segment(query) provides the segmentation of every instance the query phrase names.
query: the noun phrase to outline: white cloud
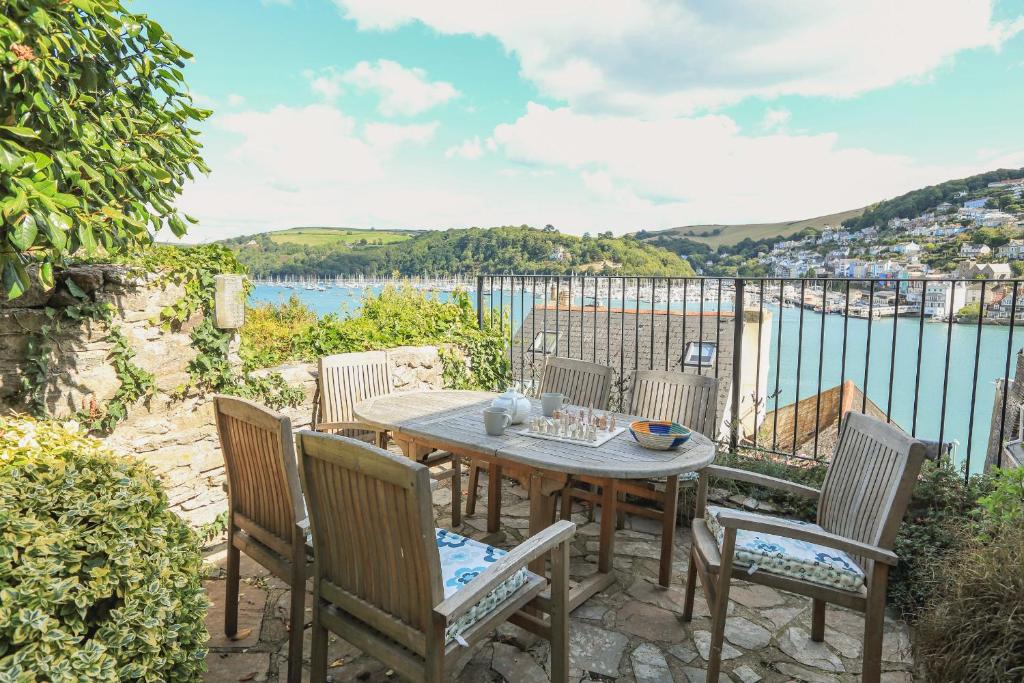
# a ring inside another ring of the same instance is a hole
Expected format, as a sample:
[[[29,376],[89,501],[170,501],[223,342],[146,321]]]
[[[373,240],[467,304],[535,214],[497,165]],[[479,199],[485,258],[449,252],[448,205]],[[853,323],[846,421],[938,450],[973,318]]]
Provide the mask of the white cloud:
[[[1024,27],[1024,18],[998,22],[993,17],[993,0],[948,0],[937,5],[933,0],[798,0],[782,3],[753,3],[748,0],[640,0],[596,5],[590,0],[521,0],[513,13],[499,0],[390,0],[334,0],[345,14],[365,30],[390,30],[417,20],[441,33],[492,36],[519,59],[523,76],[534,82],[545,95],[565,100],[579,111],[627,112],[664,117],[727,105],[752,96],[768,98],[787,94],[844,97],[927,76],[966,49],[996,48]]]
[[[228,105],[232,107],[236,107],[240,106],[245,103],[245,96],[235,93],[231,93],[227,95],[226,101]]]
[[[480,158],[484,153],[484,147],[478,135],[466,140],[445,150],[445,158],[460,158],[470,160],[475,160]]]
[[[313,81],[314,90],[325,96],[337,96],[342,82],[357,90],[375,93],[379,98],[378,110],[384,115],[390,117],[400,115],[409,116],[416,115],[459,96],[459,91],[450,83],[439,81],[428,81],[426,72],[419,68],[407,68],[391,60],[380,59],[373,63],[362,61],[340,75],[336,72],[323,73]]]
[[[408,143],[423,145],[432,140],[440,123],[434,122],[404,125],[380,122],[367,123],[364,127],[364,136],[368,143],[377,148],[386,151],[390,151],[403,144]]]
[[[493,133],[500,150],[511,160],[523,164],[577,172],[584,187],[600,200],[636,210],[636,222],[664,226],[688,223],[767,221],[803,218],[861,206],[917,187],[990,168],[991,159],[972,163],[971,167],[925,166],[907,157],[842,146],[837,134],[795,135],[779,132],[758,136],[745,135],[731,118],[721,115],[648,121],[630,117],[598,116],[575,113],[569,107],[553,109],[531,102],[525,115],[510,124],[499,125]],[[599,213],[598,205],[589,213]]]
[[[318,71],[307,70],[302,73],[309,82],[311,90],[325,101],[330,102],[334,101],[343,91],[342,85],[345,75],[334,67],[326,67]]]
[[[766,110],[761,123],[762,128],[767,131],[779,129],[787,124],[791,118],[791,112],[785,109],[779,108],[773,108]]]

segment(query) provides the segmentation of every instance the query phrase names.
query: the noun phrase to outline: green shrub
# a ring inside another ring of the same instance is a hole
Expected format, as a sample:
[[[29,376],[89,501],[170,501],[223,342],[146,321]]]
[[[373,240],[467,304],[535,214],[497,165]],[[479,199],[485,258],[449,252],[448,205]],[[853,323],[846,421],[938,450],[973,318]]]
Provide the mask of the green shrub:
[[[468,369],[454,354],[442,353],[446,385],[455,388],[505,389],[511,374],[506,335],[501,333],[497,325],[478,326],[476,311],[465,292],[456,292],[446,301],[409,287],[387,287],[378,295],[368,295],[363,299],[357,315],[346,319],[330,314],[319,319],[294,296],[282,306],[266,305],[250,311],[242,331],[241,355],[248,369],[273,365],[292,360],[312,362],[326,355],[361,351],[386,349],[408,345],[454,345],[470,360]]]
[[[98,441],[71,427],[24,417],[0,418],[0,681],[197,681],[204,667],[206,634],[204,619],[207,604],[200,580],[201,561],[197,536],[172,513],[157,478],[139,462],[112,454]]]

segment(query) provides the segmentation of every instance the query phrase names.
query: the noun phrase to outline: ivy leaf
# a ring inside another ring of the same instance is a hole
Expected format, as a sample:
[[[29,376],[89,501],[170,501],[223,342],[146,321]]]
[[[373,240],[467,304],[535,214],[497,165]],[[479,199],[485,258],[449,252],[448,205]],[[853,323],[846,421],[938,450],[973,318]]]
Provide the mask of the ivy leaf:
[[[68,278],[64,280],[64,284],[72,295],[77,298],[82,299],[87,298],[86,292],[79,287],[72,279]]]
[[[30,286],[29,278],[22,264],[17,256],[9,254],[0,254],[0,258],[2,258],[2,279],[3,285],[9,299],[13,299],[22,295]]]
[[[26,251],[34,244],[38,231],[35,219],[31,214],[25,214],[22,218],[15,223],[13,229],[9,231],[9,241],[19,250]]]
[[[41,266],[39,270],[39,279],[44,288],[49,289],[54,286],[53,264],[46,260]]]

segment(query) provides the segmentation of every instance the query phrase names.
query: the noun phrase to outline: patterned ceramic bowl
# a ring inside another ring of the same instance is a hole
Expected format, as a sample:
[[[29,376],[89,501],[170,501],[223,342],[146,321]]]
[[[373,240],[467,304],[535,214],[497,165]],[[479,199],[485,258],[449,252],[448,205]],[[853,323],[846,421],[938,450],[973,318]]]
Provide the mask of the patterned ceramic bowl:
[[[691,430],[675,422],[665,421],[639,420],[631,423],[629,427],[631,433],[634,438],[642,447],[655,450],[672,450],[684,443],[690,438]]]

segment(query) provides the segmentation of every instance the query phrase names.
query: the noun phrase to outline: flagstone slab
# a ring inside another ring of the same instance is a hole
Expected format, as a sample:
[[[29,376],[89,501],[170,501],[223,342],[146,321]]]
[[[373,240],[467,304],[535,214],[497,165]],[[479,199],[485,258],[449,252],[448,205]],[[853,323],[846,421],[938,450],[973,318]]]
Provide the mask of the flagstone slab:
[[[232,683],[240,681],[248,683],[262,683],[266,681],[270,664],[270,654],[265,652],[237,652],[235,653],[213,653],[206,658],[208,670],[203,676],[203,681],[210,683]]]
[[[780,672],[796,680],[806,683],[838,683],[840,679],[834,675],[811,669],[787,662],[777,663],[776,667]]]
[[[693,641],[699,654],[703,660],[708,661],[710,653],[711,639],[712,635],[710,631],[703,630],[693,631]],[[726,642],[723,642],[721,658],[724,661],[740,657],[743,653]]]
[[[778,638],[778,645],[781,650],[801,664],[818,669],[827,671],[844,672],[845,668],[840,658],[836,655],[823,643],[812,641],[809,633],[802,628],[793,626],[787,629],[783,635]]]
[[[493,648],[492,669],[498,673],[509,683],[548,683],[550,679],[544,670],[531,655],[514,646],[501,643],[494,643]]]
[[[242,649],[252,647],[258,643],[267,600],[267,592],[262,588],[241,582],[239,588],[237,630],[233,639],[226,636],[224,630],[226,580],[210,580],[203,583],[210,602],[205,621],[210,638],[206,646],[214,648]]]
[[[685,625],[676,613],[637,601],[628,603],[616,613],[615,628],[620,631],[637,636],[646,641],[663,642],[679,642],[685,639]]]
[[[731,617],[726,619],[725,630],[725,637],[730,643],[747,650],[756,650],[766,647],[771,640],[772,636],[771,632],[743,617]]]
[[[581,671],[587,671],[611,677],[618,677],[620,661],[629,643],[629,638],[623,634],[608,630],[580,621],[572,620],[570,626],[570,666]]]
[[[664,655],[659,648],[649,643],[643,643],[633,650],[630,656],[634,677],[638,683],[674,683],[672,674]]]

